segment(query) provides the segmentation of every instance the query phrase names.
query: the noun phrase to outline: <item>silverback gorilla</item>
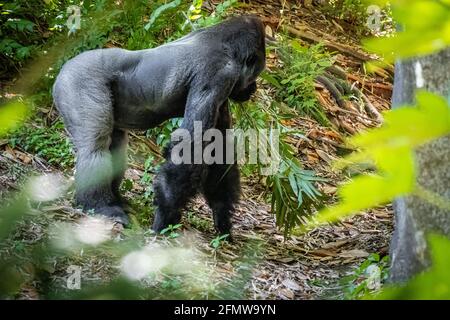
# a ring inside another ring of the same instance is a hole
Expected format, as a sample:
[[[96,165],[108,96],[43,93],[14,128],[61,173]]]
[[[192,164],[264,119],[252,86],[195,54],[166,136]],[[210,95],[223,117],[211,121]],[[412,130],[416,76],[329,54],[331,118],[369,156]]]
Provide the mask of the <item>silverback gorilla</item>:
[[[53,88],[54,101],[72,138],[77,155],[75,176],[76,186],[75,202],[86,210],[110,217],[124,224],[129,222],[118,190],[126,168],[127,129],[151,129],[172,117],[184,117],[181,128],[193,132],[194,121],[201,121],[203,130],[214,128],[223,132],[232,126],[228,106],[228,98],[237,101],[247,101],[256,90],[256,79],[265,67],[265,43],[264,26],[256,16],[242,16],[233,18],[214,26],[195,31],[176,41],[151,49],[132,51],[116,48],[92,50],[83,53],[66,62],[58,76]],[[156,212],[152,230],[158,232],[169,225],[179,223],[182,209],[197,192],[202,192],[213,212],[215,228],[221,234],[230,233],[232,213],[240,192],[238,168],[236,164],[174,164],[169,157],[174,141],[166,149],[166,161],[161,167],[154,181]]]

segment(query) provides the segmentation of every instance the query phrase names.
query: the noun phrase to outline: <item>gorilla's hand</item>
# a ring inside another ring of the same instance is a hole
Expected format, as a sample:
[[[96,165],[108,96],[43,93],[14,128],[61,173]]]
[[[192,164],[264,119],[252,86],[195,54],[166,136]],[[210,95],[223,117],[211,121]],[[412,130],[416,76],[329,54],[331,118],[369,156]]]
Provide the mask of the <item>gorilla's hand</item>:
[[[252,94],[256,92],[257,87],[256,82],[253,82],[245,88],[239,91],[235,92],[233,91],[230,95],[229,97],[233,100],[237,102],[242,102],[247,101],[251,98]]]

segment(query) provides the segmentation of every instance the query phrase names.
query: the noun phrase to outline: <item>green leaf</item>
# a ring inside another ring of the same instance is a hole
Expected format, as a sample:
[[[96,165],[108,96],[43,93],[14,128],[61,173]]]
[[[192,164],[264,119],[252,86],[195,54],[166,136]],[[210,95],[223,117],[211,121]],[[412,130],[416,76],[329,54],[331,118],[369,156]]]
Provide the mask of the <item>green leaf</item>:
[[[269,73],[265,71],[260,75],[261,78],[270,84],[279,89],[283,88],[282,87],[278,80]]]
[[[9,131],[15,128],[25,119],[28,109],[24,102],[15,101],[5,104],[7,105],[0,106],[0,137],[4,135]]]
[[[298,196],[299,192],[299,188],[297,183],[298,183],[295,175],[291,173],[288,176],[289,182],[292,189],[295,195]]]

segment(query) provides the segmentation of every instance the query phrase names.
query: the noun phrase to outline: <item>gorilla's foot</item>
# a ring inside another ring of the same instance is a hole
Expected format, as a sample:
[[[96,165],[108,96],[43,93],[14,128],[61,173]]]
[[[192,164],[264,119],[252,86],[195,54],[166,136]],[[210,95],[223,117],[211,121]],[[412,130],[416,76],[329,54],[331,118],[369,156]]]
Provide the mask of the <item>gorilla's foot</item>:
[[[226,242],[230,243],[234,243],[234,238],[229,230],[228,233],[225,234],[229,235],[224,239],[222,239]],[[224,235],[223,233],[222,235]]]
[[[133,209],[129,200],[122,196],[123,195],[117,194],[119,195],[116,195],[118,207],[119,205],[125,212],[129,212]]]
[[[95,213],[98,214],[105,216],[115,221],[116,222],[120,223],[125,226],[129,224],[129,219],[125,212],[124,211],[120,206],[107,206],[96,209],[95,208]]]
[[[156,210],[155,219],[151,229],[157,233],[159,233],[170,225],[175,225],[181,222],[181,215],[178,211],[162,212],[161,209],[157,208]]]
[[[225,211],[216,211],[214,215],[215,230],[219,236],[229,235],[224,239],[231,242],[232,240],[232,236],[231,231],[232,227],[231,220],[230,221],[231,216],[230,212],[227,210]]]
[[[225,229],[220,230],[216,228],[216,232],[218,235],[219,236],[227,236],[222,240],[232,243],[233,241],[232,233],[231,232],[231,228]]]

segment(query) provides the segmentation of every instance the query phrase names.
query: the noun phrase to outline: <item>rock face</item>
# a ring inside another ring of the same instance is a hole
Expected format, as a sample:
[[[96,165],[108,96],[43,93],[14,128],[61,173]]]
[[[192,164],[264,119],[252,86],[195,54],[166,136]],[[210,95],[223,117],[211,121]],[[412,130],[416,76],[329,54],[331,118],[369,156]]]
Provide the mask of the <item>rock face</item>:
[[[394,203],[396,226],[391,245],[391,267],[390,280],[394,282],[403,282],[430,265],[426,240],[426,235],[431,232],[444,234],[450,237],[450,212],[427,202],[415,196],[410,196],[397,199]],[[438,53],[419,58],[402,61],[397,63],[395,69],[394,89],[392,101],[393,109],[407,103],[413,103],[416,89],[421,88],[439,94],[450,99],[450,47]],[[422,147],[416,152],[418,173],[418,182],[420,186],[450,200],[450,136],[446,136]]]

